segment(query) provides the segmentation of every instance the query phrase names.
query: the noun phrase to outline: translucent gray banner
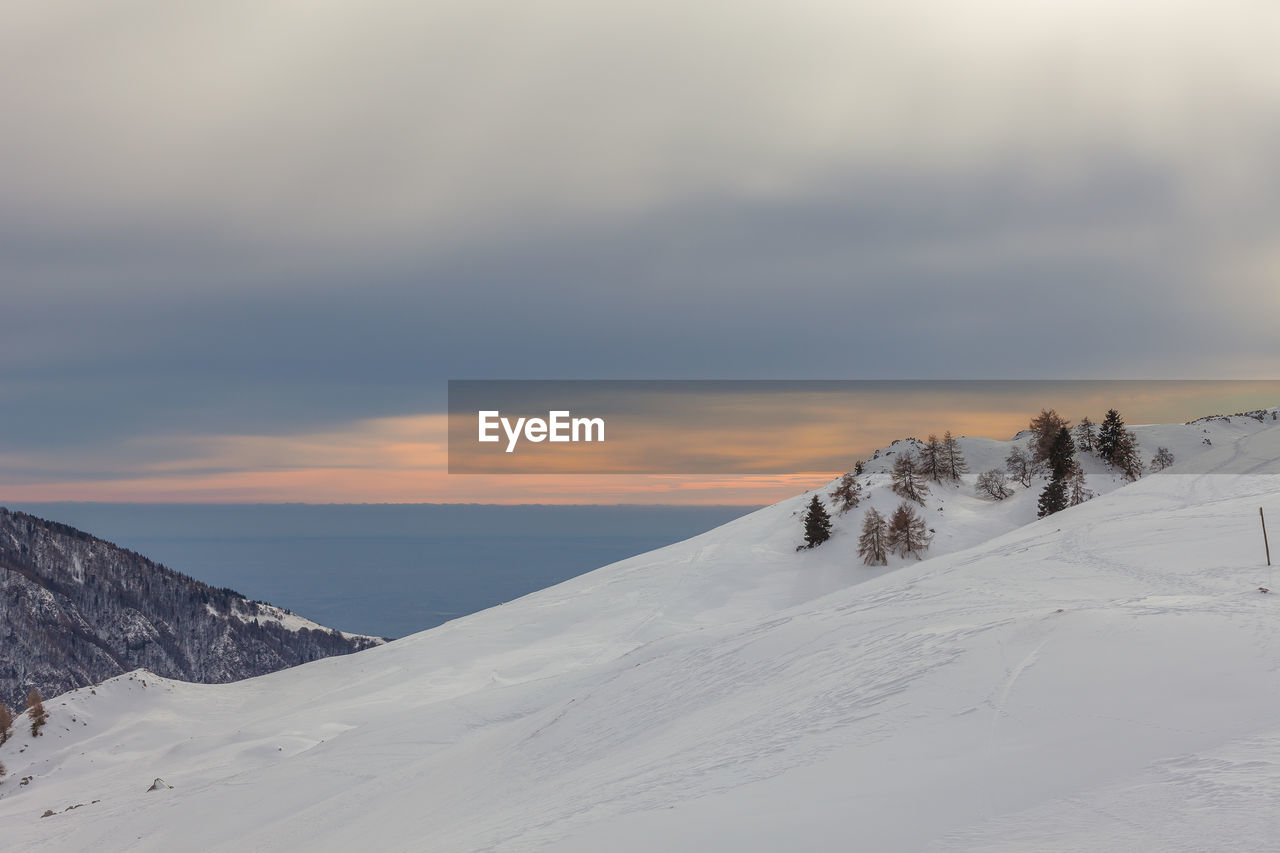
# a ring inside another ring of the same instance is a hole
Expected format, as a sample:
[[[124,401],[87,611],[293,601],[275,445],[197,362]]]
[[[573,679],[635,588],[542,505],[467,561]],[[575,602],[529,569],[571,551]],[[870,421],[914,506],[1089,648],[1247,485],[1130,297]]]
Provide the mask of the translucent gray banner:
[[[846,471],[857,460],[896,439],[939,433],[1008,439],[1043,409],[1052,409],[1074,421],[1085,415],[1098,422],[1109,408],[1120,410],[1129,424],[1183,422],[1207,415],[1243,413],[1280,404],[1280,380],[956,380],[952,381],[626,380],[454,380],[449,382],[449,472],[459,474],[611,474],[732,475]]]

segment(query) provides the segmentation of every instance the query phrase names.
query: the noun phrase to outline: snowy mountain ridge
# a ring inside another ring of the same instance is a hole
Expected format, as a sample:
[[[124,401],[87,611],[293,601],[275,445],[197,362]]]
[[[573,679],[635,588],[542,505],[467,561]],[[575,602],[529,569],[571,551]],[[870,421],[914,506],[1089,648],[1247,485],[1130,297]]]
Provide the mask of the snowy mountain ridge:
[[[215,588],[69,526],[0,508],[0,620],[4,633],[0,653],[0,700],[19,709],[32,687],[49,697],[141,667],[175,678],[216,683],[249,677],[333,654],[342,654],[380,644],[383,640],[339,633],[269,604],[251,601],[231,590]]]
[[[1269,420],[1233,420],[1134,428],[1147,459],[1158,445],[1173,449],[1178,465],[1128,485],[1101,468],[1087,472],[1099,498],[1035,522],[1033,486],[998,504],[972,496],[973,475],[1002,461],[1013,443],[962,439],[971,472],[963,487],[935,488],[925,510],[936,532],[929,558],[872,569],[856,561],[856,522],[867,505],[897,503],[884,482],[888,453],[866,465],[867,495],[820,548],[796,553],[804,494],[684,541],[391,644],[229,685],[192,685],[134,673],[53,699],[44,737],[19,734],[0,749],[10,774],[0,785],[0,824],[21,849],[432,850],[900,850],[1267,849],[1280,832],[1280,821],[1265,806],[1280,789],[1280,598],[1257,591],[1271,585],[1258,528],[1260,504],[1280,515],[1280,426]],[[157,776],[173,787],[147,791]]]

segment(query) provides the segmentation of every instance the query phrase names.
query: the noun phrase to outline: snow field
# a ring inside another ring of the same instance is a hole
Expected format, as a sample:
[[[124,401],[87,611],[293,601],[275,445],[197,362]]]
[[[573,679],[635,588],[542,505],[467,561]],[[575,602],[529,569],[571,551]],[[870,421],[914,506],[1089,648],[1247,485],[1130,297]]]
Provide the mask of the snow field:
[[[935,487],[924,513],[936,536],[928,559],[869,569],[856,560],[856,529],[866,505],[892,510],[885,453],[868,465],[869,501],[837,520],[835,537],[818,549],[796,553],[804,494],[707,533],[388,645],[230,685],[192,685],[136,674],[50,700],[47,736],[33,740],[21,732],[0,750],[10,774],[0,786],[0,828],[13,849],[68,850],[614,850],[1150,850],[1267,849],[1280,834],[1280,818],[1261,806],[1280,793],[1280,595],[1257,592],[1271,577],[1262,560],[1257,506],[1280,509],[1280,429],[1271,421],[1233,420],[1137,428],[1146,459],[1158,444],[1172,448],[1180,464],[1128,486],[1095,465],[1090,486],[1107,495],[1034,522],[1036,485],[999,504],[971,496],[973,474],[1001,463],[1011,443],[963,439],[972,472],[963,487]],[[174,788],[147,792],[156,776]]]

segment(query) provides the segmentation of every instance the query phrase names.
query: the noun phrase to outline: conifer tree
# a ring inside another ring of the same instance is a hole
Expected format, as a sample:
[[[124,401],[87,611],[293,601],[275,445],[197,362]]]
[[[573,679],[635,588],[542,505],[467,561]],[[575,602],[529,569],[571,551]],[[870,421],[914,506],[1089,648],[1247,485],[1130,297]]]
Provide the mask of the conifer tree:
[[[38,689],[34,688],[29,693],[27,699],[27,711],[31,727],[31,735],[35,737],[40,735],[40,728],[47,722],[47,712],[44,708],[41,695]]]
[[[1099,430],[1096,445],[1099,456],[1109,464],[1121,471],[1127,480],[1134,481],[1141,476],[1143,469],[1136,434],[1126,429],[1120,414],[1114,409],[1109,409]]]
[[[823,506],[816,493],[812,498],[804,519],[806,549],[816,547],[829,539],[832,525],[829,515]]]
[[[913,555],[920,559],[920,555],[927,550],[931,538],[923,521],[909,502],[903,501],[894,512],[888,523],[887,540],[888,547],[903,556]]]
[[[835,507],[838,514],[842,515],[858,505],[862,496],[861,486],[852,472],[844,474],[830,496],[835,502]]]
[[[1096,449],[1099,456],[1105,461],[1112,465],[1116,465],[1116,453],[1125,431],[1125,425],[1118,411],[1113,408],[1108,410],[1098,431],[1096,443]]]
[[[1032,461],[1037,462],[1043,462],[1047,461],[1051,447],[1059,431],[1063,428],[1069,427],[1069,421],[1056,413],[1054,409],[1046,409],[1030,421],[1029,428],[1036,433],[1029,444]]]
[[[1061,427],[1052,442],[1047,456],[1047,461],[1052,479],[1066,479],[1075,463],[1075,447],[1069,429],[1065,427]]]
[[[896,458],[891,471],[892,490],[901,497],[917,502],[923,506],[929,490],[922,475],[918,471],[910,451],[905,451]]]
[[[0,702],[0,747],[8,740],[10,735],[14,718],[11,711],[4,702]]]
[[[1074,456],[1074,445],[1069,429],[1061,425],[1046,455],[1050,471],[1050,480],[1040,495],[1038,503],[1038,516],[1043,517],[1065,509],[1069,504],[1068,478],[1077,467]]]
[[[1065,480],[1059,479],[1051,479],[1043,489],[1038,500],[1038,517],[1044,517],[1062,510],[1068,506],[1068,492]]]
[[[927,442],[920,447],[915,462],[917,472],[924,478],[940,483],[945,472],[944,449],[935,434],[929,434]]]
[[[1143,467],[1136,435],[1131,431],[1122,429],[1116,444],[1113,463],[1129,481],[1135,481],[1142,476]]]
[[[949,430],[944,434],[942,454],[945,476],[954,481],[958,481],[961,475],[968,472],[967,462],[964,458],[959,446],[958,440],[954,438]]]
[[[1095,425],[1087,415],[1080,420],[1074,431],[1074,439],[1078,450],[1082,452],[1092,452],[1095,450],[1096,438]]]
[[[888,525],[883,515],[874,508],[869,508],[865,515],[859,539],[859,554],[865,565],[887,565],[887,557],[889,549],[888,540]]]

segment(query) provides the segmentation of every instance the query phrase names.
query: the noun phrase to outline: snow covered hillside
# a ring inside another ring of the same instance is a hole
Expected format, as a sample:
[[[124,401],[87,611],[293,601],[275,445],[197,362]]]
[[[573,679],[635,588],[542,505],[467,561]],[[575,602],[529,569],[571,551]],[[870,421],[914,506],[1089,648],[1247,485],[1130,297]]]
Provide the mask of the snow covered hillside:
[[[33,740],[21,724],[0,751],[0,834],[8,849],[73,850],[831,850],[1148,850],[1275,849],[1280,820],[1268,807],[1280,793],[1280,603],[1263,560],[1257,508],[1280,520],[1280,423],[1265,416],[1136,428],[1145,457],[1166,445],[1179,464],[1130,485],[1087,462],[1097,499],[1035,522],[1035,486],[998,503],[972,496],[973,474],[1001,464],[1012,444],[976,439],[961,442],[972,472],[963,487],[934,487],[925,514],[936,534],[928,559],[868,569],[856,559],[856,529],[864,507],[897,505],[886,486],[890,448],[866,466],[867,501],[837,521],[831,541],[800,553],[802,495],[691,539],[391,644],[233,684],[198,686],[136,673],[50,700],[46,734]]]

